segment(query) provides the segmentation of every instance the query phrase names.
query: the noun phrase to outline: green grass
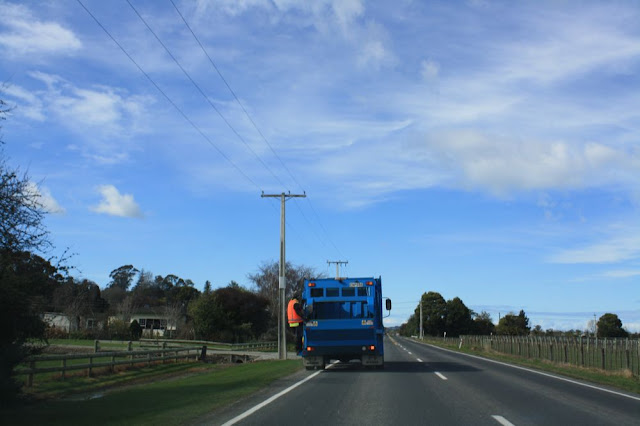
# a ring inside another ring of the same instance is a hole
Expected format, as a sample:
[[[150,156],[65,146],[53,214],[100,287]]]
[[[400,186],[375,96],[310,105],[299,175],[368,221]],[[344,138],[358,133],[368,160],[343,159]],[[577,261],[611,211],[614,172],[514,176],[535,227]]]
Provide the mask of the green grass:
[[[615,372],[604,371],[597,369],[580,367],[570,364],[566,364],[552,363],[548,361],[534,358],[527,358],[491,351],[481,348],[476,348],[472,349],[464,346],[460,349],[455,345],[443,343],[441,340],[434,339],[434,340],[429,339],[424,342],[434,345],[461,352],[475,355],[508,363],[518,365],[529,367],[539,370],[556,373],[560,375],[583,380],[598,384],[606,385],[627,391],[640,394],[640,378],[631,376],[630,372],[619,371]]]
[[[99,424],[130,424],[143,425],[160,424],[167,425],[191,423],[196,419],[216,409],[220,408],[261,389],[279,378],[289,375],[302,368],[300,360],[270,361],[224,366],[212,364],[191,364],[191,369],[180,370],[177,366],[188,364],[177,364],[138,370],[137,376],[127,378],[126,382],[155,380],[151,383],[144,383],[107,391],[103,396],[93,399],[53,399],[20,404],[9,410],[0,411],[4,424],[58,424],[62,425]],[[90,378],[83,386],[81,378],[79,383],[64,382],[51,386],[50,395],[62,395],[66,387],[96,392],[107,385],[109,375],[92,383]],[[43,395],[48,391],[42,388]],[[182,373],[177,378],[175,373]]]

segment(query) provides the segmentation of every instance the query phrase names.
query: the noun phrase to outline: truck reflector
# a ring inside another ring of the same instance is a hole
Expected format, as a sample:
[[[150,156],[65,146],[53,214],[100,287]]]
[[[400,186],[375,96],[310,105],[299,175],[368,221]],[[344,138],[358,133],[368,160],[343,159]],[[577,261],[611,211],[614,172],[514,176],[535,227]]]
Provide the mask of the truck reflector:
[[[376,350],[375,349],[375,346],[373,345],[372,345],[368,348],[372,351]]]
[[[310,346],[307,346],[307,352],[310,352],[314,350],[314,348]]]

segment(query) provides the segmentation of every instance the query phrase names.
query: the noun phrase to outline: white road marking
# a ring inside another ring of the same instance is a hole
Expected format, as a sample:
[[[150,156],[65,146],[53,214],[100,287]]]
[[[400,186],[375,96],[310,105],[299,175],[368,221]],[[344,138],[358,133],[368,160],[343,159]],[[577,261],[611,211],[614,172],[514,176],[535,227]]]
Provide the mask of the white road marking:
[[[412,355],[412,352],[408,351],[408,354]]]
[[[448,380],[444,375],[439,372],[438,373],[437,371],[433,373],[437,375],[437,376],[443,380]]]
[[[230,420],[224,423],[222,426],[230,426],[242,420],[284,395],[291,391],[302,384],[314,378],[318,375],[324,371],[320,370],[311,375],[296,383],[276,394],[259,404]],[[332,363],[326,367],[327,369],[333,367],[337,361]]]
[[[571,383],[577,385],[601,391],[613,394],[635,400],[640,401],[640,397],[638,397],[615,391],[585,383],[580,382],[566,378],[535,370],[494,360],[451,350],[425,343],[416,342],[416,343],[425,345],[440,350],[473,358],[480,360],[497,364],[516,369],[527,371],[536,374],[559,380]]]
[[[419,362],[424,362],[419,358],[417,358],[418,363]]]
[[[498,415],[492,415],[492,419],[493,418],[499,423],[504,426],[514,426],[514,425],[502,416]]]

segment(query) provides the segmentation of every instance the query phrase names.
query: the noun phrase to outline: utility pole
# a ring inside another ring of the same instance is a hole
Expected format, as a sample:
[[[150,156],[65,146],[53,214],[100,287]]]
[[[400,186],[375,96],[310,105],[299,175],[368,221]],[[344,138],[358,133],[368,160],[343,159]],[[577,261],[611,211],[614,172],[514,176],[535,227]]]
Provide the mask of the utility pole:
[[[348,264],[348,261],[331,261],[327,260],[327,262],[329,265],[333,263],[337,264],[336,265],[336,280],[340,280],[339,267],[340,264],[344,264],[344,265]]]
[[[285,203],[287,199],[297,197],[306,198],[306,193],[299,195],[289,193],[273,194],[264,194],[263,190],[261,197],[279,197],[281,200],[281,213],[280,236],[280,252],[279,275],[279,296],[280,314],[278,317],[278,358],[284,361],[287,357],[286,340],[286,302],[285,297],[286,285],[286,281],[285,233]]]
[[[420,301],[420,321],[419,336],[422,341],[423,339],[423,309],[422,298]]]

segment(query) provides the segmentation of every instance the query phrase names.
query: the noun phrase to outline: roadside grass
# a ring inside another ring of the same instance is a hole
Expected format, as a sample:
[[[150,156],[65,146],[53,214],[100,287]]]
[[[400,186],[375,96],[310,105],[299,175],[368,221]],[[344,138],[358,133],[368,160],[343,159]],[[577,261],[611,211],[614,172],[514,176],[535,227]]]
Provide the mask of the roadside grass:
[[[172,364],[132,370],[128,377],[113,378],[119,374],[95,378],[71,378],[67,381],[41,385],[40,396],[60,396],[71,391],[84,391],[85,395],[78,395],[74,398],[64,398],[26,401],[0,412],[2,424],[56,424],[65,425],[104,424],[169,425],[190,423],[204,415],[238,400],[263,388],[277,379],[294,373],[303,367],[299,360],[269,361],[231,365],[207,364]],[[111,386],[120,386],[126,383],[137,383],[129,386],[103,390]]]
[[[168,364],[155,364],[143,367],[139,364],[133,367],[125,366],[117,366],[113,374],[108,367],[94,368],[92,372],[92,377],[88,377],[85,370],[67,372],[64,380],[61,379],[61,374],[57,372],[53,373],[43,373],[35,375],[33,387],[23,387],[24,395],[32,399],[41,399],[58,398],[75,394],[93,392],[119,386],[151,381],[157,379],[163,380],[172,376],[200,371],[204,364],[195,364],[191,362],[180,362]],[[43,367],[59,365],[59,361],[38,363]],[[69,360],[67,364],[72,366],[72,362],[86,363],[88,359]],[[26,375],[18,375],[19,378],[24,378],[26,384]]]
[[[525,358],[501,353],[478,347],[469,348],[467,347],[458,348],[458,345],[446,344],[436,339],[425,339],[423,343],[426,343],[456,351],[517,365],[528,367],[539,370],[553,373],[598,384],[610,386],[623,390],[635,393],[640,394],[640,378],[632,376],[631,372],[627,370],[607,371],[591,368],[585,368],[571,364],[557,363],[553,363],[547,360],[535,358]],[[411,339],[419,342],[421,340]]]

